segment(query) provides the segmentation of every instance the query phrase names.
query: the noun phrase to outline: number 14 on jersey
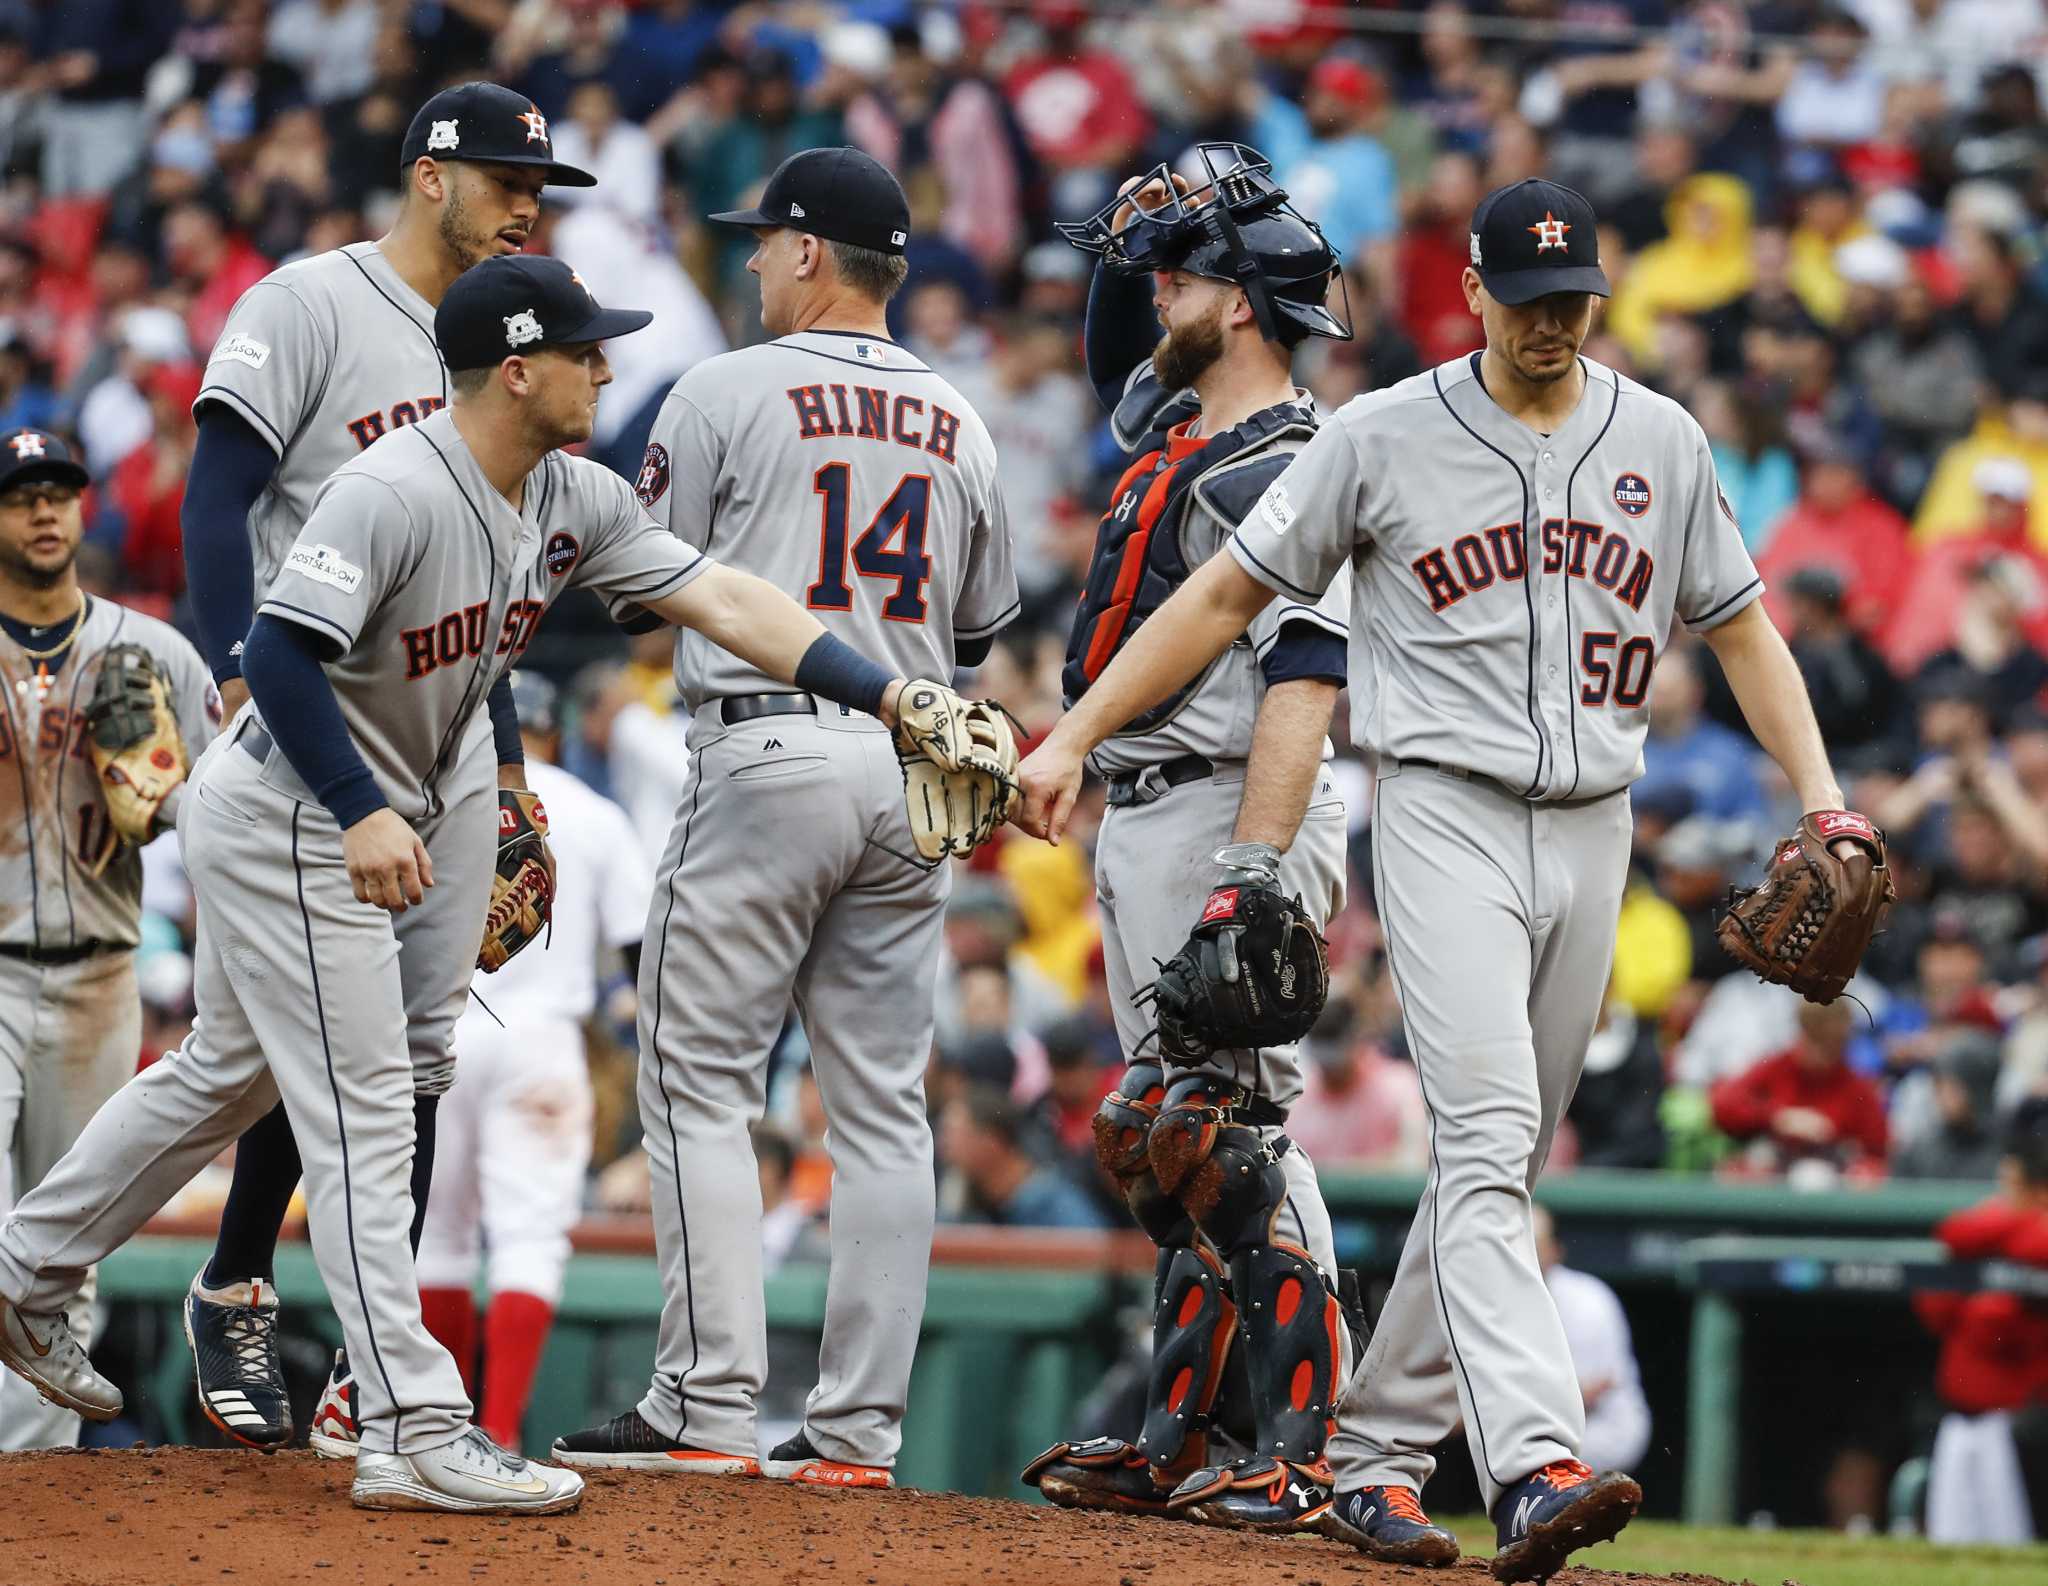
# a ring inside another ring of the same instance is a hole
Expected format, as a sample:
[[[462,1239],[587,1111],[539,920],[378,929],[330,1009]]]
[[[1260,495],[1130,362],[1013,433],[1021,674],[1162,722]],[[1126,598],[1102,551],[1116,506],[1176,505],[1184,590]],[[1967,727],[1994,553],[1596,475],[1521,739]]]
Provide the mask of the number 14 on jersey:
[[[928,474],[904,474],[851,547],[852,569],[862,577],[894,582],[882,603],[882,616],[893,621],[922,624],[927,612],[925,589],[931,575],[931,562],[925,548],[932,482]],[[814,475],[814,491],[821,499],[820,558],[818,576],[807,592],[807,606],[816,611],[852,611],[854,595],[847,573],[852,468],[845,462],[833,462],[820,467]]]

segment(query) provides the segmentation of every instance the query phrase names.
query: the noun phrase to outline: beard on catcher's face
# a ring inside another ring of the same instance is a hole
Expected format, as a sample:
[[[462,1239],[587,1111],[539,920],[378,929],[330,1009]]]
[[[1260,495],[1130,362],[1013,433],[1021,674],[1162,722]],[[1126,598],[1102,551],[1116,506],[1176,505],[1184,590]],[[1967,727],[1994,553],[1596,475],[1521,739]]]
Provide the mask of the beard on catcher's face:
[[[1168,391],[1188,388],[1221,357],[1224,347],[1223,304],[1220,300],[1198,319],[1170,328],[1152,356],[1155,372]]]

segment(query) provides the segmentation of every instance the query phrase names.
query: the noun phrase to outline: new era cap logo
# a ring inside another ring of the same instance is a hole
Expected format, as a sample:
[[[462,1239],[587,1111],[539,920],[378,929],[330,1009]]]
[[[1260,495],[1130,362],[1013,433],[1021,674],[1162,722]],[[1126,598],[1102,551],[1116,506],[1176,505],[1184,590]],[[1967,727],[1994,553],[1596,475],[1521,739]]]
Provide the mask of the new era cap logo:
[[[46,455],[45,441],[42,435],[32,432],[24,432],[9,439],[18,461]]]
[[[789,206],[791,218],[795,219],[806,218],[806,212],[800,204],[792,201]]]
[[[454,119],[437,120],[432,123],[426,145],[428,152],[450,151],[459,148],[458,122]]]
[[[1539,253],[1553,249],[1567,250],[1566,235],[1572,227],[1569,223],[1557,220],[1551,211],[1546,210],[1544,219],[1525,228],[1538,238],[1537,249]]]
[[[538,111],[537,106],[530,106],[529,110],[521,114],[518,118],[527,128],[527,141],[541,141],[546,144],[549,140],[548,128],[546,118]]]
[[[533,310],[523,310],[517,314],[504,317],[507,346],[513,348],[541,340],[544,332]]]

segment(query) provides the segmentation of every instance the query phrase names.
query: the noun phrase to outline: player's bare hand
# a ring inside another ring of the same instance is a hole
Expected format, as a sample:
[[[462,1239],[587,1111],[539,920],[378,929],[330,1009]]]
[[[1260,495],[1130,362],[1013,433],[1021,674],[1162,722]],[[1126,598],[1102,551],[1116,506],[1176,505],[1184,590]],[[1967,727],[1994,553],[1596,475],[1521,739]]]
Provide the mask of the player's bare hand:
[[[1057,845],[1069,821],[1081,785],[1083,768],[1082,757],[1069,751],[1056,731],[1021,762],[1017,775],[1022,794],[1010,819],[1025,832]]]
[[[387,806],[356,822],[343,833],[344,856],[356,899],[399,913],[423,901],[424,891],[434,885],[431,860],[423,843],[404,819]]]
[[[1130,199],[1119,207],[1112,219],[1112,230],[1120,228],[1132,218],[1137,209],[1153,211],[1165,205],[1170,195],[1165,184],[1156,179],[1134,176],[1126,180],[1119,188],[1119,195]],[[1189,190],[1187,180],[1177,173],[1169,172],[1174,193],[1184,194]]]
[[[231,721],[250,697],[246,683],[239,677],[234,677],[218,684],[218,692],[221,700],[223,721]]]

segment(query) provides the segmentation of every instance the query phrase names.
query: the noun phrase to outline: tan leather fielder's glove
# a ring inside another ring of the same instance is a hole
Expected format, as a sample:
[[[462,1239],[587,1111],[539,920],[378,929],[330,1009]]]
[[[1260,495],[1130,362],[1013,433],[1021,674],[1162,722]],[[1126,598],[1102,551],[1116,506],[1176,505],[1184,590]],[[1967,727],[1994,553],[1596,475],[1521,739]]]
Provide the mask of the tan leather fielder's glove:
[[[112,645],[104,654],[86,714],[87,748],[113,828],[126,843],[141,845],[152,838],[161,804],[185,777],[190,764],[166,685],[151,654],[139,644]],[[103,872],[117,845],[109,843],[100,855],[86,857],[93,875]]]
[[[964,740],[957,769],[947,769],[923,753],[905,753],[899,734],[899,759],[904,777],[907,813],[917,854],[932,865],[948,857],[967,854],[992,839],[1007,819],[1020,791],[1016,778],[1018,748],[1007,714],[998,703],[984,700],[963,704],[957,715]],[[903,692],[927,685],[912,683]]]

